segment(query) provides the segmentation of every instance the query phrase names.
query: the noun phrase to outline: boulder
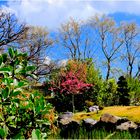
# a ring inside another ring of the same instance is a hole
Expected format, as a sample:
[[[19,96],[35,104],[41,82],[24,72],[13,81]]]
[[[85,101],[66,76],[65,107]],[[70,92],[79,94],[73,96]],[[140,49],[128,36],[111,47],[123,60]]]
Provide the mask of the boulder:
[[[73,113],[71,112],[64,112],[63,114],[59,115],[58,119],[58,123],[59,127],[61,130],[61,136],[65,137],[65,139],[68,135],[68,133],[72,133],[78,129],[79,129],[80,124],[81,123],[77,121],[72,118],[73,117]]]
[[[128,122],[125,122],[121,124],[116,127],[117,130],[121,130],[122,131],[123,130],[136,129],[138,128],[138,125],[135,123],[131,121],[126,121]]]
[[[83,122],[86,124],[94,125],[98,122],[97,121],[90,118],[86,118],[88,119],[84,119]]]
[[[74,133],[78,132],[78,131],[80,128],[80,122],[77,121],[70,118],[66,118],[68,119],[61,119],[59,122],[59,126],[61,131],[60,132],[61,137],[66,138],[67,139],[69,135],[73,135]]]
[[[89,111],[92,112],[98,112],[99,110],[99,106],[96,105],[94,106],[89,107]]]
[[[59,120],[59,124],[64,125],[70,124],[69,123],[73,120],[70,118],[64,118]]]
[[[59,115],[58,117],[58,121],[62,119],[66,119],[71,118],[73,117],[73,113],[71,112],[64,112],[64,113]]]
[[[89,131],[96,127],[96,124],[99,122],[91,118],[86,118],[88,119],[84,119],[82,125],[82,126],[86,128],[87,131]]]
[[[121,117],[119,117],[112,115],[108,113],[106,113],[102,115],[100,119],[100,121],[106,123],[110,123],[114,124],[118,122],[120,119],[121,121]]]

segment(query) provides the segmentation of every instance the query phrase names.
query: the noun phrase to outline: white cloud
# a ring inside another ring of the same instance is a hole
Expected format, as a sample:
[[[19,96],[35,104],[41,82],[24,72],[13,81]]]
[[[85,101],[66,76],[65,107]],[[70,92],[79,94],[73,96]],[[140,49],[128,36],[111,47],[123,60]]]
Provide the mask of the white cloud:
[[[61,67],[65,67],[67,64],[68,60],[67,59],[63,59],[63,60],[58,61],[58,66]]]
[[[20,19],[24,20],[29,24],[42,26],[42,25],[46,26],[51,29],[59,27],[59,25],[63,22],[64,22],[70,17],[72,17],[81,19],[85,18],[84,19],[96,13],[99,13],[99,11],[93,8],[89,3],[89,2],[77,0],[41,0],[43,1],[35,0],[22,0],[19,2],[15,2],[9,1],[8,6],[9,4],[10,9],[13,9],[18,17],[20,17]]]
[[[126,1],[104,0],[94,1],[96,0],[15,0],[13,1],[9,0],[8,5],[10,10],[14,11],[21,20],[25,20],[28,24],[35,25],[46,26],[50,29],[54,29],[58,28],[61,23],[66,21],[69,17],[73,17],[77,19],[86,19],[91,16],[95,14],[100,14],[104,13],[106,14],[118,12],[124,12],[134,14],[140,14],[140,1]]]

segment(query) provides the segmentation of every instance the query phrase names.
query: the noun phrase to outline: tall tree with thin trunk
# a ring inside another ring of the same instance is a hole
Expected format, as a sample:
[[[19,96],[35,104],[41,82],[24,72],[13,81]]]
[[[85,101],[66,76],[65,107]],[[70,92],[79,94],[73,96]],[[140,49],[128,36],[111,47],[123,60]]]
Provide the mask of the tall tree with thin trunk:
[[[88,30],[85,29],[87,29],[86,26],[83,21],[77,21],[71,18],[69,21],[61,25],[61,27],[59,31],[60,31],[59,34],[59,41],[62,46],[67,50],[68,54],[69,55],[71,59],[78,60],[82,59],[89,58],[93,55],[90,44],[91,42],[89,41],[91,41],[89,37]]]
[[[138,65],[138,70],[135,75],[136,76],[138,75],[140,70],[139,66],[140,56],[140,42],[138,41],[140,36],[140,30],[138,26],[134,23],[122,23],[122,29],[124,44],[125,48],[125,52],[123,49],[123,53],[124,52],[122,57],[125,62],[127,65],[127,73],[130,78],[134,77],[133,76],[133,72],[135,64],[136,65]]]
[[[116,26],[116,24],[114,20],[110,18],[105,16],[100,17],[94,16],[96,17],[91,18],[90,23],[92,28],[96,31],[97,35],[99,38],[98,43],[99,41],[99,46],[100,46],[102,51],[105,58],[106,65],[107,69],[106,76],[106,80],[108,80],[110,76],[112,66],[111,68],[111,66],[112,62],[117,58],[117,54],[118,54],[123,43],[123,41],[120,36],[120,32],[121,32],[120,28]]]

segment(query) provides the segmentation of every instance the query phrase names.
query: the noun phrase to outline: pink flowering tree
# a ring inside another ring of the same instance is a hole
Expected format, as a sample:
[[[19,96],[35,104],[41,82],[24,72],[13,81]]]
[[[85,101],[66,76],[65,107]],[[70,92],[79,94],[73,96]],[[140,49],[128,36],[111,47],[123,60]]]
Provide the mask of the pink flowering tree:
[[[71,72],[67,72],[69,73],[66,73],[61,82],[59,85],[60,92],[63,94],[63,93],[68,94],[72,94],[72,104],[73,112],[75,112],[74,96],[74,95],[78,94],[82,94],[85,90],[91,89],[90,88],[94,85],[85,83],[83,81],[79,80],[75,74]]]

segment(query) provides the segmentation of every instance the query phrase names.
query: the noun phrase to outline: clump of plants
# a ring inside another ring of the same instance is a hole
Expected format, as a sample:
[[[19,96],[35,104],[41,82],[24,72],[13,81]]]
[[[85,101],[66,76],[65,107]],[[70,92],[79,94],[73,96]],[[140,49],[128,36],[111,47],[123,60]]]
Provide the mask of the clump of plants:
[[[31,138],[35,139],[46,138],[50,132],[50,126],[52,130],[56,128],[53,126],[54,116],[51,104],[47,103],[46,102],[43,96],[37,92],[31,93],[30,93],[26,91],[27,87],[29,87],[29,84],[27,80],[28,77],[35,77],[35,76],[32,72],[35,68],[35,67],[28,64],[27,58],[27,54],[25,53],[20,53],[16,50],[10,48],[7,53],[0,55],[0,109],[0,138],[3,139],[26,139]],[[49,116],[52,115],[51,117]]]

